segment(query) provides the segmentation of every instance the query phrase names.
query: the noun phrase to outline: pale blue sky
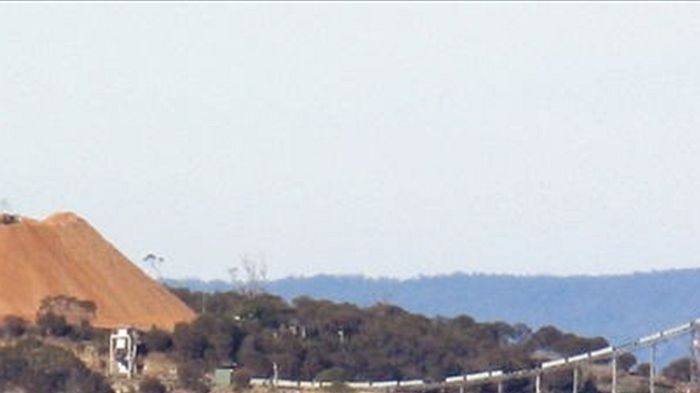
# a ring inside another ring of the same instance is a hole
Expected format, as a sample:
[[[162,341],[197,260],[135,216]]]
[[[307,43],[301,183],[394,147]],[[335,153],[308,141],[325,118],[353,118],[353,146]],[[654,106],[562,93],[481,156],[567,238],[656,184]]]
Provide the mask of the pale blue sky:
[[[61,210],[74,210],[88,219],[134,261],[151,251],[165,256],[164,275],[178,277],[226,278],[226,270],[244,253],[265,253],[270,277],[322,273],[346,273],[402,277],[458,271],[533,274],[609,273],[700,266],[700,4],[614,3],[405,3],[208,3],[152,3],[32,4],[0,3],[0,125],[2,156],[0,195],[22,214],[39,217]]]

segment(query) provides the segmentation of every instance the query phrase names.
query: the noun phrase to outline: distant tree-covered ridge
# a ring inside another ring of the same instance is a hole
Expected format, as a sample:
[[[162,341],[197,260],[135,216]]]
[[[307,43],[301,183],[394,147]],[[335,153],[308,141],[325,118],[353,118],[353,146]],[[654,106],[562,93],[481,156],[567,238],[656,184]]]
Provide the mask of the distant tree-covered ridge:
[[[449,275],[413,278],[406,280],[368,278],[360,276],[322,276],[289,278],[270,281],[265,284],[265,289],[288,300],[301,296],[320,298],[366,306],[379,302],[389,302],[410,311],[430,316],[456,316],[464,313],[483,321],[505,321],[509,323],[523,322],[532,327],[552,325],[584,335],[603,336],[616,343],[630,339],[699,317],[700,309],[692,305],[700,303],[700,269],[683,269],[655,272],[608,276],[576,276],[570,277],[469,274],[458,273]],[[198,280],[165,280],[170,286],[185,286],[194,290],[207,291],[229,290],[232,285],[223,281],[206,282]]]
[[[157,340],[160,347],[165,347],[189,369],[204,369],[223,364],[236,364],[250,376],[272,376],[276,369],[280,378],[299,380],[375,380],[441,379],[447,376],[488,369],[512,370],[531,367],[541,361],[540,355],[547,352],[551,356],[568,355],[604,347],[609,344],[603,337],[583,338],[549,326],[533,331],[525,325],[500,322],[479,323],[465,314],[453,318],[429,317],[409,312],[395,305],[379,303],[366,307],[302,297],[289,302],[277,296],[263,293],[252,295],[230,292],[208,294],[182,289],[172,290],[191,307],[200,311],[200,316],[192,324],[178,324],[172,336],[172,347],[164,346],[162,337]]]

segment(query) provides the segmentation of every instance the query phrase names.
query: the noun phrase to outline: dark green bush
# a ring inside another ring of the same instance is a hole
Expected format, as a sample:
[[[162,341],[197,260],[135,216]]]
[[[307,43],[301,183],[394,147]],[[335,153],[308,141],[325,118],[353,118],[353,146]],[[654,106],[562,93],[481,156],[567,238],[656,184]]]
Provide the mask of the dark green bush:
[[[141,338],[146,351],[149,352],[164,352],[162,353],[170,352],[173,348],[173,340],[171,334],[163,330],[154,327],[148,331],[143,334]]]
[[[23,319],[19,317],[13,316],[8,316],[3,319],[2,328],[1,330],[4,335],[8,337],[15,338],[23,336],[27,332],[28,328],[28,323]]]
[[[347,381],[348,377],[347,372],[343,369],[339,367],[332,367],[332,368],[324,370],[317,375],[317,380],[323,382],[334,382],[334,383]]]
[[[198,393],[207,393],[209,389],[204,377],[205,374],[208,369],[207,365],[201,361],[187,361],[179,363],[177,372],[179,384],[184,388],[192,390]]]
[[[241,390],[246,389],[250,387],[250,381],[252,377],[252,373],[248,369],[242,368],[244,369],[238,369],[233,372],[232,379],[232,383],[235,388]]]
[[[139,387],[139,393],[166,393],[167,389],[158,379],[150,377],[146,377],[140,382]]]
[[[59,315],[49,312],[50,313],[41,314],[37,319],[37,325],[40,331],[44,335],[48,335],[58,337],[63,337],[67,335],[70,331],[70,327],[67,322],[65,316]]]
[[[77,326],[69,326],[68,331],[68,336],[71,340],[76,341],[88,341],[93,339],[95,335],[95,329],[91,325],[89,321],[84,320]]]
[[[682,358],[672,362],[664,368],[663,367],[662,373],[665,377],[673,381],[680,382],[689,382],[691,374],[692,369],[694,366],[694,362],[689,358]]]

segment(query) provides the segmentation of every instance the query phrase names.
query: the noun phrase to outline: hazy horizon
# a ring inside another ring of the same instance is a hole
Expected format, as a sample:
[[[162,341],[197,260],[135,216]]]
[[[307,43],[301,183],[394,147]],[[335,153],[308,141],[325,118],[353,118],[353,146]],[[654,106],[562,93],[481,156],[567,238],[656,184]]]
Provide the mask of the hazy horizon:
[[[380,281],[384,280],[401,282],[443,278],[456,276],[485,277],[540,278],[566,279],[587,278],[613,278],[640,275],[649,275],[687,271],[695,271],[700,270],[700,267],[687,267],[683,268],[668,268],[664,269],[638,270],[633,271],[616,273],[564,274],[542,273],[514,273],[506,272],[500,273],[496,272],[464,271],[459,271],[445,272],[430,274],[420,274],[413,276],[402,277],[390,276],[374,276],[361,273],[328,273],[300,274],[269,278],[265,279],[269,281],[292,280],[301,280],[326,277],[347,278],[355,278]],[[232,282],[228,276],[205,278],[201,278],[197,276],[190,276],[174,277],[164,276],[159,279],[176,281],[181,280],[198,280],[204,282],[222,281],[227,283]],[[147,265],[141,265],[142,269],[148,273],[153,273],[149,270]],[[241,275],[238,279],[239,283],[245,282],[245,277]]]
[[[303,274],[359,274],[400,278],[464,272],[567,275],[608,274],[700,266],[700,132],[700,3],[61,3],[39,4],[5,3],[0,4],[0,126],[4,160],[0,193],[17,213],[39,218],[63,209],[78,212],[137,264],[148,252],[163,256],[162,276],[227,279],[227,269],[239,263],[239,255],[264,255],[270,279]]]

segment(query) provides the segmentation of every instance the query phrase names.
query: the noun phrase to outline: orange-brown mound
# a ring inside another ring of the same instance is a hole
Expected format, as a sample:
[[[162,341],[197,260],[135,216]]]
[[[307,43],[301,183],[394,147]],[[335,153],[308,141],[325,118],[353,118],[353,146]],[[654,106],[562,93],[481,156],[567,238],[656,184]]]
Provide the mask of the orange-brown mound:
[[[0,224],[0,318],[9,315],[15,315],[33,321],[43,299],[52,296],[64,295],[95,302],[97,309],[94,326],[111,328],[123,325],[131,325],[145,330],[154,325],[171,331],[176,323],[193,319],[195,315],[187,306],[160,284],[151,279],[133,264],[84,220],[72,213],[60,213],[41,221],[24,218],[17,223],[6,225]]]

